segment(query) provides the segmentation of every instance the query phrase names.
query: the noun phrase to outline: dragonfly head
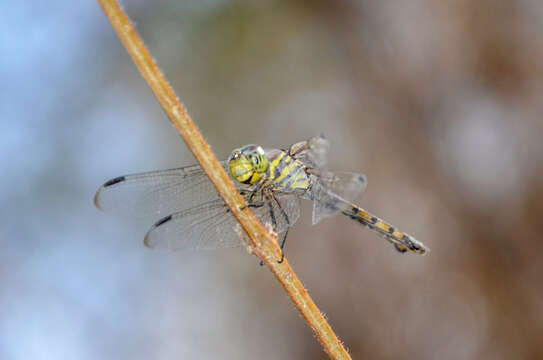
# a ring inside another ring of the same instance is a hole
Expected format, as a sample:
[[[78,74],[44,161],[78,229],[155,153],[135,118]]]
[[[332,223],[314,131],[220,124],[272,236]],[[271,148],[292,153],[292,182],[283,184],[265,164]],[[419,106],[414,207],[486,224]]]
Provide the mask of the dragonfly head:
[[[231,176],[240,183],[251,184],[257,183],[265,173],[268,168],[268,159],[262,147],[250,144],[235,150],[231,154],[228,161],[228,168]]]

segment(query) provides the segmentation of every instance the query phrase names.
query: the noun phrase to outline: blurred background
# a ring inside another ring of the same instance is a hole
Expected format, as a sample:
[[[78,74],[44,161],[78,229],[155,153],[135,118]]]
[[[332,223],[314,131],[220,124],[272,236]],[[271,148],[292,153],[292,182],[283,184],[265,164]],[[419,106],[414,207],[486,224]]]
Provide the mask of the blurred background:
[[[300,223],[290,232],[285,254],[354,359],[543,359],[543,298],[541,249],[543,205],[543,61],[543,7],[539,0],[438,2],[426,0],[388,2],[362,1],[159,1],[123,0],[123,4],[159,64],[218,156],[225,159],[233,148],[249,143],[279,148],[323,132],[331,142],[331,169],[365,172],[370,184],[358,203],[424,242],[433,250],[428,256],[402,255],[372,233],[339,216],[311,227],[311,205],[305,203]],[[212,252],[164,252],[147,250],[141,240],[152,222],[122,219],[98,211],[91,202],[95,191],[106,180],[119,175],[193,164],[194,160],[147,87],[95,2],[10,2],[0,15],[0,105],[2,129],[0,136],[0,217],[0,359],[323,359],[328,358],[273,276],[242,248]]]

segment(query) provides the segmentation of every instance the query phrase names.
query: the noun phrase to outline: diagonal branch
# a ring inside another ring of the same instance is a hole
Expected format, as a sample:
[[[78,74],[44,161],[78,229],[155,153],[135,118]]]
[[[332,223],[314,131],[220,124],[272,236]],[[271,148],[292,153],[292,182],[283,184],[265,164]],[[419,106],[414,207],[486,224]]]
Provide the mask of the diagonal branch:
[[[336,336],[285,259],[282,263],[278,263],[281,253],[274,236],[265,229],[241,196],[191,119],[135,30],[129,19],[116,0],[97,0],[129,54],[163,108],[169,119],[177,129],[183,139],[249,238],[248,243],[248,250],[262,260],[277,278],[308,324],[312,329],[331,358],[336,359],[350,359],[350,357]]]

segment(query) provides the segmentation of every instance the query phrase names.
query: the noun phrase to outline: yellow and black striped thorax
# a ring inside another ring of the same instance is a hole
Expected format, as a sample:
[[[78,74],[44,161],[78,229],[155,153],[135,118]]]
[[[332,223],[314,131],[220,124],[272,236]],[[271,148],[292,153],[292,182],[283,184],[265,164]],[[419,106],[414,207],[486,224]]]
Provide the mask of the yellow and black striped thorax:
[[[299,190],[307,190],[310,184],[310,180],[305,170],[305,166],[299,161],[291,157],[285,152],[281,150],[269,150],[267,154],[269,165],[266,174],[266,180],[273,185],[273,189],[287,192]]]

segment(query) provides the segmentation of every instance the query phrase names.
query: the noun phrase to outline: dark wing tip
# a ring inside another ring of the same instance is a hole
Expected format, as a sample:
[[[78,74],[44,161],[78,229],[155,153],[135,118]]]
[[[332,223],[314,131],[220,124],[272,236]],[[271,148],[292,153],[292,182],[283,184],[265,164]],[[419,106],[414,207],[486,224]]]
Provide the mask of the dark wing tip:
[[[149,248],[153,248],[153,244],[151,244],[151,242],[150,235],[153,230],[162,225],[168,222],[172,219],[172,215],[169,215],[157,221],[150,229],[145,236],[144,241],[144,245]]]
[[[110,180],[104,183],[98,190],[95,195],[93,200],[95,205],[98,209],[103,211],[104,210],[102,206],[100,204],[100,198],[101,192],[102,190],[120,182],[125,181],[125,176],[121,176]]]
[[[153,228],[154,228],[158,227],[171,220],[172,219],[172,215],[169,215],[157,221],[153,226]]]
[[[123,181],[125,181],[125,176],[120,176],[110,180],[103,184],[103,187],[106,188]]]

